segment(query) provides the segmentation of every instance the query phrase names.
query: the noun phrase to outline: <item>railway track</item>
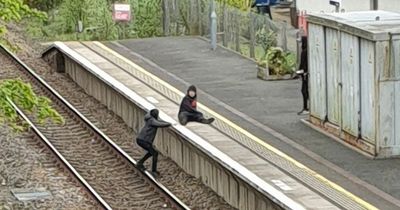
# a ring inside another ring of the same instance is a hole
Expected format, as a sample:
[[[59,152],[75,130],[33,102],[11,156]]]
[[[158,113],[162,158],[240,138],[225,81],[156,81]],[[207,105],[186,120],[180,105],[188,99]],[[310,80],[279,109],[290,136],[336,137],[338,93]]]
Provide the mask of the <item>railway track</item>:
[[[56,110],[65,118],[65,125],[51,124],[37,126],[34,119],[19,110],[18,113],[28,122],[35,133],[72,174],[94,199],[99,203],[99,207],[106,209],[187,209],[189,208],[178,199],[163,186],[154,179],[147,172],[143,173],[135,168],[136,161],[129,156],[112,141],[91,123],[69,103],[65,100],[45,82],[15,56],[4,48],[0,46],[0,55],[14,65],[6,65],[13,74],[17,71],[23,80],[30,83],[37,94],[44,95],[52,100]]]

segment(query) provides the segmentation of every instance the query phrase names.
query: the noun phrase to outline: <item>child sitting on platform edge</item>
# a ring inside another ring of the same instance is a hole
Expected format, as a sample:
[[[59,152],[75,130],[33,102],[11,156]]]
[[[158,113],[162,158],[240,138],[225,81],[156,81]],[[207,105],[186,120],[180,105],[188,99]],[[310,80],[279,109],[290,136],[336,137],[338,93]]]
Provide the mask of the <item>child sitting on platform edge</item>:
[[[205,124],[211,124],[214,120],[214,118],[212,118],[206,119],[201,112],[197,111],[197,103],[196,98],[197,100],[197,93],[196,88],[193,84],[188,88],[186,96],[185,96],[182,100],[179,111],[178,116],[179,121],[181,125],[185,125],[189,122],[199,122]]]

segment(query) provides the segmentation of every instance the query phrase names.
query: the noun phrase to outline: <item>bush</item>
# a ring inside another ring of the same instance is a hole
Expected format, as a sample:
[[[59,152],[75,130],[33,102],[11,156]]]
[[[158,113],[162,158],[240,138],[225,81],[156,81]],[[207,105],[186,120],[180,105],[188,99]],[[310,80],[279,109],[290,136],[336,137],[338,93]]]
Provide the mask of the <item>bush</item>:
[[[271,47],[275,47],[277,44],[277,36],[275,32],[266,30],[264,27],[256,32],[256,43],[260,45],[263,49],[264,50],[264,54],[261,58],[261,60],[265,59],[266,56],[268,51]]]
[[[261,66],[266,67],[266,64],[268,64],[268,68],[270,69],[272,74],[277,75],[293,74],[296,63],[296,59],[293,53],[289,52],[285,52],[279,47],[270,47],[268,51],[266,57],[266,59],[261,61],[259,64]]]
[[[134,20],[129,26],[128,30],[135,32],[131,34],[141,38],[146,37],[151,37],[158,36],[162,35],[162,11],[161,0],[132,0],[131,3],[131,7],[134,12]]]
[[[291,74],[295,72],[296,64],[297,59],[294,53],[290,52],[286,52],[285,55],[284,64],[283,62],[283,67],[285,70],[287,74]]]
[[[12,128],[17,131],[22,131],[25,127],[20,125],[19,116],[14,108],[10,102],[14,103],[20,108],[24,111],[29,114],[33,114],[38,122],[42,124],[49,120],[59,123],[64,123],[64,119],[56,110],[52,108],[50,99],[46,97],[42,96],[37,96],[34,92],[30,84],[25,83],[20,79],[8,79],[6,80],[0,80],[0,123],[4,123]]]
[[[24,19],[25,18],[37,18],[42,20],[47,18],[46,13],[39,11],[35,9],[32,9],[21,0],[0,0],[0,43],[13,51],[15,51],[19,49],[7,41],[4,37],[7,31],[5,25],[10,22],[18,22]]]
[[[47,40],[110,40],[129,38],[160,36],[162,34],[161,21],[162,12],[161,7],[161,0],[133,0],[129,1],[131,6],[132,16],[132,20],[127,23],[115,23],[112,19],[112,3],[115,1],[95,0],[63,0],[58,7],[48,11],[49,17],[47,21],[32,19],[26,24],[28,33],[35,38],[43,38]],[[83,33],[77,34],[76,29],[78,21],[82,21],[84,29]]]

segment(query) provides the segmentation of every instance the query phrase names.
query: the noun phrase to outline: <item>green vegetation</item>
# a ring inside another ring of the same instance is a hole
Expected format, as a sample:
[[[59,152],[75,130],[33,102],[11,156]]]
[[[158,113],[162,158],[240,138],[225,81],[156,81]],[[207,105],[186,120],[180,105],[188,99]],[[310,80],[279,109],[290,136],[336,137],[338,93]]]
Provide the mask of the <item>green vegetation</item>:
[[[268,68],[271,69],[273,75],[280,75],[291,74],[294,72],[295,62],[295,56],[291,53],[285,52],[279,47],[273,47],[269,48],[266,56],[266,60],[268,63]]]
[[[39,123],[44,123],[48,118],[56,122],[63,123],[63,119],[51,106],[51,102],[48,98],[41,96],[37,96],[33,91],[31,86],[19,79],[14,80],[10,79],[6,80],[0,80],[0,123],[9,125],[11,127],[16,131],[20,131],[24,129],[24,124],[17,123],[19,118],[17,113],[10,102],[10,101],[14,103],[24,111],[34,115],[36,119]],[[1,23],[18,22],[26,18],[35,18],[39,20],[43,20],[46,18],[46,14],[35,9],[32,9],[21,0],[0,0],[0,15]],[[0,43],[11,49],[16,50],[4,37],[7,32],[5,25],[0,25]]]
[[[9,79],[5,80],[0,80],[0,123],[3,124],[5,123],[11,127],[16,131],[21,131],[26,127],[18,122],[19,116],[14,108],[10,102],[10,100],[23,110],[23,111],[34,115],[36,119],[39,123],[44,123],[48,119],[58,123],[64,123],[64,119],[59,115],[57,111],[52,108],[50,99],[42,96],[37,96],[32,89],[32,87],[28,84],[19,79]]]
[[[276,35],[273,31],[268,31],[263,28],[256,33],[256,41],[262,48],[264,52],[263,56],[259,59],[258,66],[265,68],[269,68],[271,74],[275,75],[279,75],[292,74],[294,71],[296,64],[296,57],[294,53],[290,52],[284,52],[282,48],[276,47],[277,41]]]
[[[162,0],[123,0],[119,1],[113,0],[0,0],[0,12],[3,20],[12,21],[22,21],[29,35],[34,38],[44,41],[62,40],[109,40],[135,38],[153,37],[162,35]],[[131,4],[132,20],[126,23],[115,23],[112,19],[112,5],[116,2],[121,3],[125,2]],[[226,4],[247,11],[253,0],[217,0],[217,2]],[[187,1],[177,1],[180,15],[185,16],[189,9]],[[82,21],[83,29],[82,33],[77,32],[78,21]],[[192,27],[186,22],[187,29],[194,33],[198,27]],[[208,1],[201,1],[202,8],[208,7]],[[0,35],[4,33],[5,27],[0,27]],[[182,18],[187,22],[189,20]]]
[[[135,38],[153,37],[162,35],[162,0],[127,0],[123,1],[109,0],[24,0],[26,4],[34,8],[44,11],[49,15],[47,19],[34,17],[24,21],[28,32],[32,37],[47,41],[58,40],[109,40]],[[115,23],[112,19],[112,4],[116,2],[125,2],[131,4],[132,20],[126,23]],[[236,7],[242,10],[248,10],[252,0],[217,0],[217,2]],[[176,1],[179,5],[179,14],[182,16],[186,15],[188,9],[185,1]],[[84,30],[82,33],[77,33],[77,29],[78,21],[82,21]],[[209,5],[204,1],[201,5],[205,7]]]
[[[218,0],[219,3],[226,3],[228,5],[238,8],[242,10],[248,10],[250,7],[253,1],[254,0]]]
[[[4,45],[11,49],[12,50],[18,50],[10,44],[4,37],[7,31],[6,26],[5,28],[4,23],[14,22],[18,22],[22,20],[24,18],[37,18],[38,20],[42,20],[46,18],[46,13],[38,11],[39,10],[33,9],[32,9],[21,0],[0,0],[0,44]]]
[[[260,45],[262,48],[264,52],[263,57],[262,55],[261,60],[265,59],[266,56],[268,51],[271,47],[275,47],[277,44],[277,34],[272,31],[270,31],[266,30],[263,26],[263,28],[256,32],[256,43]]]
[[[35,20],[24,21],[28,31],[34,38],[38,38],[44,40],[111,40],[119,39],[136,38],[159,36],[162,34],[161,22],[162,18],[161,4],[161,0],[133,0],[129,1],[132,13],[132,20],[129,22],[123,22],[117,23],[112,20],[112,4],[115,2],[111,0],[56,0],[49,6],[45,0],[38,1],[38,3],[33,5],[38,8],[46,8],[49,17],[47,20],[33,19]],[[78,21],[81,21],[83,26],[83,33],[77,33]],[[54,5],[58,5],[56,9]]]

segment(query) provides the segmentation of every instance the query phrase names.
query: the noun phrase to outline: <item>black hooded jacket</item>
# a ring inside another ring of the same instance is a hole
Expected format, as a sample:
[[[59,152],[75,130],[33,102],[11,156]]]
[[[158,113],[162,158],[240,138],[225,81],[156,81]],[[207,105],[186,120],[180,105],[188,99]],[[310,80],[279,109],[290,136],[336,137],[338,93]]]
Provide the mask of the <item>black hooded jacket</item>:
[[[305,72],[302,75],[302,77],[303,81],[307,81],[308,77],[308,63],[307,46],[307,37],[303,36],[302,39],[302,47],[300,63],[299,69],[301,69]]]
[[[196,86],[192,85],[188,88],[186,96],[182,99],[182,101],[180,105],[179,113],[184,112],[195,113],[199,112],[197,110],[197,100],[196,102],[197,97]],[[194,91],[196,94],[194,97],[190,97],[189,95],[189,91]]]
[[[156,135],[157,129],[160,127],[167,127],[171,125],[170,123],[159,120],[158,121],[158,117],[159,111],[156,109],[154,109],[145,115],[145,124],[143,128],[140,131],[137,137],[137,139],[139,139],[148,142],[153,143],[154,139]]]

